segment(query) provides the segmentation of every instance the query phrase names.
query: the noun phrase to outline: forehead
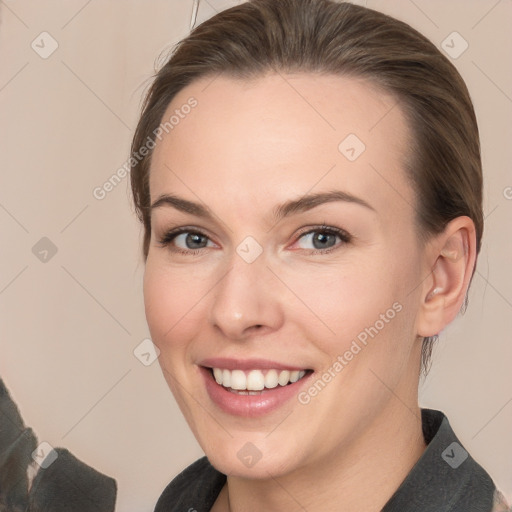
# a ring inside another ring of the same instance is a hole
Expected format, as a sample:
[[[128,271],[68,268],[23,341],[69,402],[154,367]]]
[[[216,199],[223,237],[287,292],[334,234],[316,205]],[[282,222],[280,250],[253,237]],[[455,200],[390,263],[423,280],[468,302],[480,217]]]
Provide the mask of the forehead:
[[[161,193],[176,193],[197,201],[198,197],[208,204],[218,196],[249,201],[279,200],[304,194],[313,188],[315,192],[334,187],[346,189],[350,193],[372,197],[383,205],[394,195],[400,195],[406,203],[411,201],[411,194],[403,173],[403,163],[409,144],[409,130],[397,99],[365,80],[351,77],[314,74],[270,74],[250,80],[240,80],[221,75],[201,78],[181,90],[168,107],[161,122],[172,120],[171,126],[154,148],[150,176],[151,201]]]

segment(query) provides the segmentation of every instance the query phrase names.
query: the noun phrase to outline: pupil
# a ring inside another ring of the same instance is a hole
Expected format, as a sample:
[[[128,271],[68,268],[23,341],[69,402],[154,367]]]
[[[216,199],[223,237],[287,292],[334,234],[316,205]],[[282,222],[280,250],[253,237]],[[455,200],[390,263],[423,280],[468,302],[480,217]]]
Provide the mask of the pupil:
[[[189,234],[187,237],[187,247],[189,241],[192,240],[192,244],[201,242],[202,235],[198,234]],[[188,247],[191,248],[198,248],[196,247]],[[201,247],[203,247],[202,245]]]
[[[316,244],[317,241],[320,241],[321,244],[326,242],[328,238],[334,236],[330,234],[326,234],[318,233],[316,237],[313,238],[313,243],[314,241],[315,248],[321,248],[319,249],[325,248],[325,245],[320,245],[320,247],[317,247]]]

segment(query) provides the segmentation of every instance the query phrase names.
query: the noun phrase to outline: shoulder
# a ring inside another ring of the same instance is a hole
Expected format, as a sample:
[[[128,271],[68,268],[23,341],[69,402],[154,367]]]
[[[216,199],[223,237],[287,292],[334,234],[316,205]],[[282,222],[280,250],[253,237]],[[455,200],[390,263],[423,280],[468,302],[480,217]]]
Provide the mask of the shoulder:
[[[186,511],[193,510],[196,512],[209,511],[225,482],[227,477],[212,466],[205,455],[187,467],[168,484],[159,498],[156,505],[154,512],[161,512]]]
[[[440,510],[452,512],[510,512],[503,496],[498,492],[492,479],[482,466],[469,454],[455,434],[445,414],[440,411],[429,409],[422,409],[422,426],[426,447],[425,451],[384,508],[382,512],[428,512]]]

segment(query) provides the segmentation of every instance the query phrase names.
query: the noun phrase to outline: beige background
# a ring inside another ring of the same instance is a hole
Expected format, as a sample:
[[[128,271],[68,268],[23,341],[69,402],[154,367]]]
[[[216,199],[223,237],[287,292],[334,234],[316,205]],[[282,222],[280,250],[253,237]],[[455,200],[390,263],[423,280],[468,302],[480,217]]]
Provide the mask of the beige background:
[[[143,268],[139,247],[140,229],[132,210],[127,178],[102,200],[94,199],[93,189],[102,185],[126,160],[142,93],[160,53],[189,32],[192,0],[140,1],[65,0],[55,1],[0,0],[0,90],[2,162],[0,196],[0,219],[2,234],[0,278],[0,372],[26,420],[41,441],[67,448],[87,463],[118,479],[118,511],[151,511],[161,491],[174,475],[202,454],[165,384],[157,362],[146,368],[132,352],[149,333],[145,322],[141,284]],[[511,0],[407,0],[395,1],[371,0],[362,3],[409,22],[439,46],[448,35],[457,30],[470,45],[454,62],[469,85],[480,123],[486,184],[485,193],[486,228],[483,248],[472,287],[468,312],[446,330],[436,351],[433,369],[420,391],[420,405],[444,410],[465,447],[488,471],[507,496],[512,500],[512,355],[511,328],[512,308],[511,237],[512,67],[510,57],[512,9]],[[44,60],[30,45],[45,30],[59,43],[56,51]],[[50,238],[58,252],[43,263],[31,250],[42,237]],[[237,2],[201,1],[198,22]]]

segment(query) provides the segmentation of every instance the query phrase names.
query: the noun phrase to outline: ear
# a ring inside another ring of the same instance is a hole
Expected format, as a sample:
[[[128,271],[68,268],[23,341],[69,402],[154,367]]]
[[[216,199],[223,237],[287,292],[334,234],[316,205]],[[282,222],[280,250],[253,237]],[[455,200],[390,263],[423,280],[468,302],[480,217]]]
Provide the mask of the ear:
[[[427,263],[431,270],[429,277],[423,281],[421,300],[417,326],[418,335],[422,337],[429,337],[440,333],[459,313],[466,295],[473,273],[476,261],[476,233],[473,221],[468,216],[462,216],[451,220],[441,234],[435,235],[428,241],[427,258]]]

